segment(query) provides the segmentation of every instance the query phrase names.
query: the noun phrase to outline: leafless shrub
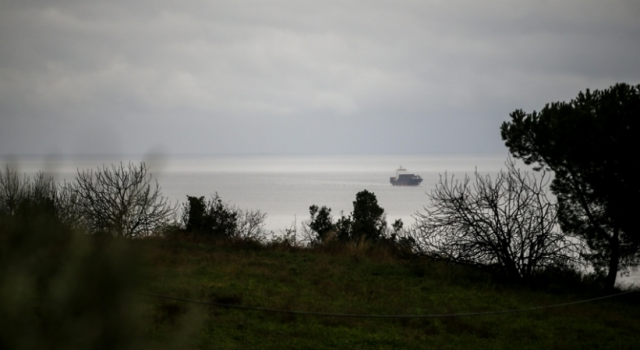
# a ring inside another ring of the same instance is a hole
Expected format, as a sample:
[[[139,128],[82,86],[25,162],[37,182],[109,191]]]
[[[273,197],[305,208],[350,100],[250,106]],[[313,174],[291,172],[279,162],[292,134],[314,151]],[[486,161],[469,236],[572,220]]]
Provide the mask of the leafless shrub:
[[[25,174],[20,178],[16,172],[7,167],[5,172],[0,171],[0,212],[9,216],[15,216],[19,210],[24,213],[31,210],[45,210],[52,214],[57,215],[58,210],[57,206],[59,189],[52,177],[47,177],[41,172],[37,173],[32,179]]]
[[[52,177],[46,175],[42,172],[38,172],[34,177],[33,181],[26,177],[27,180],[24,185],[25,191],[24,199],[28,200],[34,203],[41,203],[47,201],[55,201],[57,194],[58,190],[57,186]]]
[[[550,179],[544,174],[538,179],[533,175],[516,169],[514,161],[510,159],[506,161],[507,171],[500,171],[495,179],[475,172],[475,183],[467,175],[461,182],[445,174],[429,196],[431,205],[425,208],[426,213],[418,213],[416,225],[404,236],[405,242],[412,242],[414,252],[418,255],[486,268],[497,268],[510,278],[519,279],[529,279],[546,267],[574,265],[578,260],[580,246],[575,239],[568,237],[561,232],[557,220],[556,204],[547,199],[546,189]]]
[[[235,208],[231,209],[236,213],[236,229],[233,237],[244,240],[251,240],[262,243],[266,242],[268,232],[265,228],[265,220],[268,214],[258,211],[260,210],[254,211],[246,209],[240,209]]]
[[[72,227],[78,228],[86,230],[88,226],[87,222],[82,214],[81,201],[81,197],[73,183],[62,182],[64,183],[57,185],[56,202],[55,204],[56,208],[56,214],[61,221]]]
[[[318,236],[317,232],[311,229],[310,224],[311,220],[301,221],[300,230],[298,231],[296,227],[297,234],[300,234],[298,239],[301,245],[305,246],[310,247],[316,246],[322,243],[322,240]]]
[[[119,166],[103,167],[96,170],[78,171],[75,187],[75,194],[78,198],[80,213],[86,220],[89,230],[94,233],[101,232],[108,233],[115,236],[129,238],[149,235],[158,230],[174,215],[175,210],[161,194],[157,180],[152,188],[152,176],[148,172],[144,162],[137,166],[130,163],[125,167],[121,162]]]
[[[7,166],[4,172],[0,171],[0,212],[6,215],[13,215],[17,209],[20,202],[27,194],[27,187],[29,180],[25,174],[21,180],[16,171],[11,169]]]
[[[300,248],[305,246],[304,242],[301,241],[298,236],[298,229],[296,220],[294,220],[290,226],[286,227],[277,234],[273,233],[271,238],[267,244],[267,246],[276,247],[284,247],[289,249],[294,248]]]

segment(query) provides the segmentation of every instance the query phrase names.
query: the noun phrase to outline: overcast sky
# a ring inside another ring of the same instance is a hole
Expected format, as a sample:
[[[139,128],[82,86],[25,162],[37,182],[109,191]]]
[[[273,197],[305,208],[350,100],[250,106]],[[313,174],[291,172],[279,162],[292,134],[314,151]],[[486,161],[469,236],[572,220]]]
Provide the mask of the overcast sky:
[[[604,89],[617,82],[640,83],[640,2],[636,0],[512,1],[375,1],[371,0],[311,1],[264,1],[166,0],[132,1],[0,0],[0,154],[143,154],[151,151],[171,154],[489,154],[506,152],[498,130],[513,109],[540,110],[546,102],[570,100],[585,88]]]

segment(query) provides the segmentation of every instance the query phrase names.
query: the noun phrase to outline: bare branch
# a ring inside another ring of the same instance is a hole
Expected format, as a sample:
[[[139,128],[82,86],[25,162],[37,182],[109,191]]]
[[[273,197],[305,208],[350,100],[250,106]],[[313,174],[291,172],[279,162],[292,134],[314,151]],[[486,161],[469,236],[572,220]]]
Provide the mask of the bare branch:
[[[125,167],[121,162],[119,166],[103,167],[93,171],[78,171],[75,189],[75,194],[80,202],[81,214],[87,220],[88,228],[93,232],[104,232],[117,236],[129,238],[149,235],[155,232],[174,215],[175,210],[161,194],[161,189],[157,182],[152,183],[152,176],[147,171],[146,165],[142,162],[138,167],[130,163]]]
[[[486,268],[498,266],[509,278],[528,279],[541,269],[550,266],[564,266],[578,263],[580,247],[579,241],[566,236],[560,231],[557,221],[556,204],[550,202],[546,195],[546,190],[549,180],[544,173],[539,180],[529,173],[516,170],[514,161],[508,159],[506,172],[501,170],[495,178],[475,172],[473,184],[468,176],[460,181],[447,175],[441,176],[439,184],[429,195],[430,205],[425,208],[425,213],[418,213],[416,226],[405,235],[413,240],[416,253],[440,259]]]

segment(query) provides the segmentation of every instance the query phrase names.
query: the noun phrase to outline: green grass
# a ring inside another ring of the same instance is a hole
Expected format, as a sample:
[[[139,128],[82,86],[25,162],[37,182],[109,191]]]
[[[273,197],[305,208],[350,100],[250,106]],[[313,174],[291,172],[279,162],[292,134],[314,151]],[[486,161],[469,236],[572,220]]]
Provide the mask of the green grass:
[[[141,240],[135,246],[147,259],[148,278],[144,284],[148,292],[198,300],[288,310],[334,313],[375,314],[435,314],[516,309],[567,302],[598,296],[588,285],[573,288],[537,289],[500,282],[483,273],[466,268],[439,263],[426,264],[416,268],[394,262],[386,253],[370,249],[337,249],[327,252],[279,248],[262,248],[252,245],[212,244],[183,241]],[[424,319],[368,319],[296,315],[232,309],[151,298],[144,299],[144,335],[152,347],[170,347],[184,349],[305,349],[408,349],[423,348],[446,349],[583,349],[631,349],[640,347],[640,292],[621,297],[566,307],[512,314]]]

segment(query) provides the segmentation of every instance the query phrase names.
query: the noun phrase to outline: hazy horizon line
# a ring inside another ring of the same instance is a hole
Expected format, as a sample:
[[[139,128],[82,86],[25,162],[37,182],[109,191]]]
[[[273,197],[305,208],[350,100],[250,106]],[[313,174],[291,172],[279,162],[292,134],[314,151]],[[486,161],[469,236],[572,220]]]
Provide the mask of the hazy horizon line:
[[[198,157],[221,156],[489,156],[508,155],[507,149],[505,152],[490,153],[486,152],[450,153],[431,153],[427,152],[423,153],[271,153],[267,152],[249,153],[172,153],[168,152],[124,153],[98,153],[76,154],[54,153],[39,153],[17,154],[0,154],[1,159],[19,157],[31,158],[31,157],[74,158],[107,157]]]

